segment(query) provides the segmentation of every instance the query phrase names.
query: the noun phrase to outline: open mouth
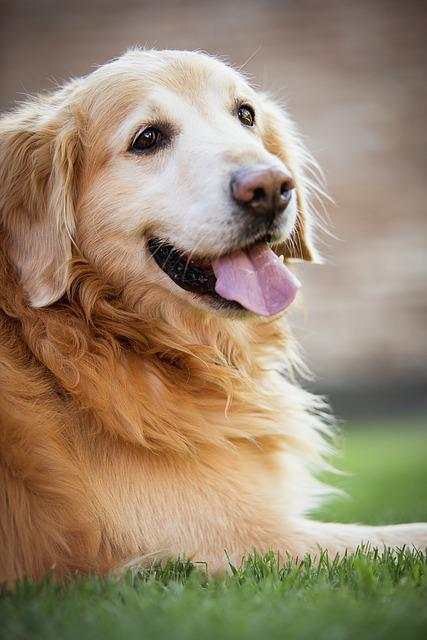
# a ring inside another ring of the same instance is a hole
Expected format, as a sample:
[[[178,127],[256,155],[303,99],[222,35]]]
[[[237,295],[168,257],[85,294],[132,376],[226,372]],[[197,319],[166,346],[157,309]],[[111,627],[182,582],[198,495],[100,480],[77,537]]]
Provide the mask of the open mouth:
[[[212,261],[186,255],[175,247],[157,238],[153,238],[148,241],[148,247],[156,263],[172,281],[186,291],[201,295],[208,295],[227,304],[233,303],[262,316],[271,316],[281,312],[291,304],[295,297],[300,284],[294,275],[268,244],[270,238],[266,237],[248,248],[235,250]]]

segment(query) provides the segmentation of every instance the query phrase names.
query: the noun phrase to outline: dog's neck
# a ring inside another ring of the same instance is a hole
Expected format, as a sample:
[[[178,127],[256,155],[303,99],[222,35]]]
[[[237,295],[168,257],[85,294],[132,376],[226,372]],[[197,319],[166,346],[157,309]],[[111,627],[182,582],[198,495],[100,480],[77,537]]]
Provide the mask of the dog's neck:
[[[298,361],[294,343],[283,317],[272,320],[235,321],[193,312],[189,306],[163,306],[156,314],[152,309],[148,318],[124,306],[122,298],[100,284],[97,274],[88,272],[70,287],[70,296],[47,309],[31,309],[18,292],[8,297],[9,315],[21,318],[20,327],[29,350],[29,358],[36,358],[53,375],[56,389],[66,393],[77,414],[98,431],[106,432],[151,449],[183,451],[207,444],[226,446],[240,439],[281,439],[287,430],[295,438],[303,437],[304,428],[290,425],[305,422],[315,403],[310,395],[292,384],[292,371]],[[21,306],[18,312],[10,308],[12,304]]]

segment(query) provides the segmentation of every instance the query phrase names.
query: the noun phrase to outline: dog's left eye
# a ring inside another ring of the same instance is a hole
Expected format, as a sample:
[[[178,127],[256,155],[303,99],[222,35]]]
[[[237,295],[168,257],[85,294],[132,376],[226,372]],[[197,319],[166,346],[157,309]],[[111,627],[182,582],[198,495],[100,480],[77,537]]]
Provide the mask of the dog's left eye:
[[[237,115],[241,123],[246,126],[250,127],[254,126],[255,122],[255,113],[253,108],[249,105],[240,105],[240,107],[238,110]]]
[[[162,132],[158,129],[154,127],[149,127],[144,130],[137,133],[132,142],[130,149],[132,151],[141,152],[152,149],[163,139]]]

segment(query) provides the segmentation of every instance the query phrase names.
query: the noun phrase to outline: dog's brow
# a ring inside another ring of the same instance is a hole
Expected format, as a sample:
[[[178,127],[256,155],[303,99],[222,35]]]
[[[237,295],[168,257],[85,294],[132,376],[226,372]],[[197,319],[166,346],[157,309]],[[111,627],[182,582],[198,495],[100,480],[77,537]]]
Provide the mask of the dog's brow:
[[[181,62],[176,62],[169,67],[169,72],[160,78],[156,77],[156,84],[161,86],[173,92],[175,95],[187,98],[194,104],[200,104],[200,97],[206,92],[212,91],[216,94],[223,94],[231,99],[234,98],[239,91],[239,78],[236,78],[233,71],[223,66],[219,68],[215,65],[201,66],[184,64]]]
[[[150,102],[144,109],[146,114],[146,118],[153,121],[159,121],[166,120],[170,118],[170,114],[167,113],[164,107],[160,105],[155,102]]]
[[[159,102],[159,100],[142,100],[125,118],[119,125],[114,139],[118,144],[122,143],[123,139],[126,139],[140,127],[147,126],[158,123],[169,122],[173,125],[171,113],[162,106]]]

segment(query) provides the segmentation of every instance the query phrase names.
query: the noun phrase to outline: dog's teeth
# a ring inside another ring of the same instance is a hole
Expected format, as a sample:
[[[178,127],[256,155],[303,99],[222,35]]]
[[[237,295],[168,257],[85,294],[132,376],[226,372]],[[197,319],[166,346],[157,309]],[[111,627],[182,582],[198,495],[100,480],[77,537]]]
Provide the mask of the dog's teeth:
[[[280,261],[283,263],[284,263],[284,255],[282,254],[278,256]]]

